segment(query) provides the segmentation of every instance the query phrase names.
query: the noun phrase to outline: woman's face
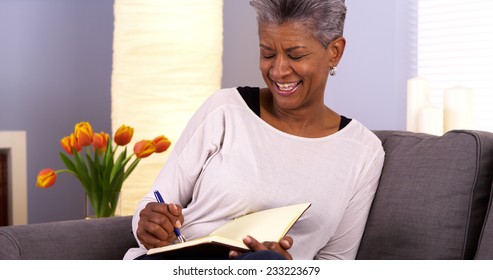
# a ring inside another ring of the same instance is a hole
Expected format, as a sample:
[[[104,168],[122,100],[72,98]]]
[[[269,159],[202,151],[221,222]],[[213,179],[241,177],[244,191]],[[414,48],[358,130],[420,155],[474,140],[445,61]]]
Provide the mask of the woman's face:
[[[323,47],[319,40],[314,37],[306,27],[299,23],[288,22],[280,25],[274,24],[260,24],[259,29],[260,61],[260,68],[265,82],[272,93],[275,105],[282,109],[290,110],[323,104],[325,87],[330,68],[336,66],[341,54],[339,54],[339,58],[335,62],[332,47],[333,42],[327,49]]]

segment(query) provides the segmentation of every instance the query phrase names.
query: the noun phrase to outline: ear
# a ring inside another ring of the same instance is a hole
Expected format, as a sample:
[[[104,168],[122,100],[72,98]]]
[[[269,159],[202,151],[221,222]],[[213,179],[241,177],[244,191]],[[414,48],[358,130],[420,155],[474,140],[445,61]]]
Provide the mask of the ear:
[[[327,48],[328,53],[329,57],[329,63],[331,67],[333,67],[337,66],[342,57],[343,54],[345,49],[346,43],[346,42],[345,38],[341,36],[335,39],[331,42]]]

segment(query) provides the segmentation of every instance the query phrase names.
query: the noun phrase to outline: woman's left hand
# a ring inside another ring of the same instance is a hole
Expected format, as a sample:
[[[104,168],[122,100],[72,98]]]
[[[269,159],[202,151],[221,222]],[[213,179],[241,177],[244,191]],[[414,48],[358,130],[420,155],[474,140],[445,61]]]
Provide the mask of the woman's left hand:
[[[293,259],[291,255],[287,250],[290,249],[293,243],[293,239],[289,236],[285,236],[278,242],[271,242],[267,241],[262,243],[258,242],[254,237],[248,236],[243,239],[243,241],[252,251],[271,250],[276,252],[284,256],[288,261]],[[230,257],[235,257],[239,255],[239,252],[235,251],[230,251]]]

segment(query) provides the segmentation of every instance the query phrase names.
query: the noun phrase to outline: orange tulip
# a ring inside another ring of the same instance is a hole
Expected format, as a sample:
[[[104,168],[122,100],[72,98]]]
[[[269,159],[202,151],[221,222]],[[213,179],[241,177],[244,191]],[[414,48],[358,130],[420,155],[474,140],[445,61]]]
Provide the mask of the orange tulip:
[[[121,125],[116,132],[114,136],[114,140],[116,144],[120,146],[124,146],[128,144],[131,140],[133,136],[134,130],[133,128],[125,125]]]
[[[76,123],[74,131],[75,135],[75,136],[79,145],[82,147],[90,145],[92,143],[93,135],[93,130],[89,122],[81,122],[77,124]]]
[[[109,136],[108,134],[104,132],[99,132],[101,133],[94,133],[92,142],[94,150],[98,150],[100,152],[105,152],[107,148],[107,144],[109,140]]]
[[[143,158],[147,157],[156,151],[153,142],[150,140],[142,140],[138,142],[137,142],[134,147],[134,152],[137,158]]]
[[[153,139],[153,143],[155,147],[155,152],[157,153],[161,153],[165,151],[170,147],[171,143],[168,138],[167,138],[163,135],[162,135]]]
[[[57,176],[54,169],[49,168],[45,168],[39,172],[37,177],[37,181],[36,185],[39,187],[43,188],[47,188],[50,187],[56,182]]]
[[[67,137],[63,137],[60,141],[60,143],[62,147],[65,151],[66,153],[71,155],[73,154],[71,140],[71,136],[65,136]]]
[[[73,154],[73,148],[75,148],[77,152],[80,152],[82,148],[77,142],[74,134],[70,134],[72,135],[64,137],[60,140],[60,143],[65,152],[71,155]]]
[[[74,133],[73,132],[70,136],[70,139],[71,145],[74,149],[75,148],[76,151],[79,152],[82,150],[82,147],[77,140],[77,139]]]

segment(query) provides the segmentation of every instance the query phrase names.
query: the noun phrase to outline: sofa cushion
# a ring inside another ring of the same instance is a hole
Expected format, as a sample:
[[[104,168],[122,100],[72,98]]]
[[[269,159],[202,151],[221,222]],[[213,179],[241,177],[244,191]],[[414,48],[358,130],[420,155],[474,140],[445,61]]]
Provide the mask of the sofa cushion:
[[[125,216],[123,217],[117,217],[82,220],[61,221],[35,224],[0,227],[0,259],[6,259],[13,260],[17,259],[32,260],[61,260],[70,259],[74,260],[105,259],[123,259],[124,255],[129,248],[138,246],[131,231],[131,216]]]
[[[493,134],[485,131],[450,131],[441,137],[420,133],[404,132],[374,131],[382,140],[386,155],[379,186],[373,203],[357,257],[359,259],[472,259],[475,255],[482,225],[486,214],[493,174]]]
[[[480,238],[478,250],[475,259],[482,260],[493,260],[493,188],[492,190],[488,210],[483,229]]]

